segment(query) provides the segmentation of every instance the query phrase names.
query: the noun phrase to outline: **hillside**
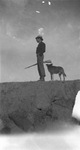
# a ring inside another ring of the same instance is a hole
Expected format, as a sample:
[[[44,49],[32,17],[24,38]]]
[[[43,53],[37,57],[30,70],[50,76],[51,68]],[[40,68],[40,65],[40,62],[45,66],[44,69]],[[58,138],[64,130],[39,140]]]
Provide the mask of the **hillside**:
[[[65,83],[63,82],[58,81],[50,82],[52,81],[42,82],[20,82],[0,83],[0,129],[1,133],[8,132],[25,132],[44,130],[46,129],[48,125],[53,124],[58,121],[66,121],[70,119],[71,117],[72,110],[74,105],[75,99],[77,93],[80,89],[80,80],[76,80],[72,81],[65,81]]]

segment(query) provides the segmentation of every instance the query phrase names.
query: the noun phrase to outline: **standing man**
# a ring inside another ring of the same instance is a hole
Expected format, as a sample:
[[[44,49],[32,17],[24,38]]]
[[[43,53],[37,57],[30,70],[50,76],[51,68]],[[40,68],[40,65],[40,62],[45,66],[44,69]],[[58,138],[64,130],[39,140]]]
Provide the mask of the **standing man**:
[[[37,36],[36,39],[37,43],[39,43],[36,49],[37,63],[38,72],[40,77],[41,82],[42,81],[45,81],[45,73],[43,61],[44,57],[44,53],[46,48],[45,42],[44,44],[42,36]]]

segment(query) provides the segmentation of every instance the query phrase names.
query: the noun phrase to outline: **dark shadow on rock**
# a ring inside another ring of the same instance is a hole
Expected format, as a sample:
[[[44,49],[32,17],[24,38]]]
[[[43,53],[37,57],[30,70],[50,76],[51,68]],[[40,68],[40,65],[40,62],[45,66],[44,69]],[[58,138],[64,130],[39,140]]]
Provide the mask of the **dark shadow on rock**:
[[[71,123],[78,125],[80,125],[80,120],[76,119],[78,118],[72,117],[71,119]]]
[[[2,130],[0,132],[2,134],[10,134],[11,132],[11,131],[10,127],[4,126],[6,127],[2,128]]]
[[[30,132],[33,131],[33,125],[31,121],[30,122],[29,118],[24,116],[24,115],[17,111],[18,112],[15,112],[9,115],[9,118],[20,128],[24,131],[26,132]]]

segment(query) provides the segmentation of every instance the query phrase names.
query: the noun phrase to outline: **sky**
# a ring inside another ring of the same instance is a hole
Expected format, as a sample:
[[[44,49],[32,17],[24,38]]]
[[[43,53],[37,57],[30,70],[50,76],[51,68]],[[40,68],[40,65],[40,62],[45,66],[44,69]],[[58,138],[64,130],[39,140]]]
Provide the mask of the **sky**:
[[[36,63],[36,51],[37,43],[35,39],[35,38],[38,34],[42,35],[46,44],[46,52],[44,55],[44,60],[46,60],[50,59],[53,63],[53,65],[58,66],[62,66],[64,69],[67,76],[66,80],[71,80],[80,79],[80,0],[49,0],[51,1],[46,0],[42,1],[43,0],[0,0],[0,71],[0,82],[13,82],[22,81],[20,82],[29,81],[35,81],[39,79],[38,71],[37,70],[37,66],[27,69],[23,69],[26,67],[35,63]],[[45,64],[46,80],[46,81],[50,80],[50,76]],[[58,75],[54,75],[54,80],[59,79]]]

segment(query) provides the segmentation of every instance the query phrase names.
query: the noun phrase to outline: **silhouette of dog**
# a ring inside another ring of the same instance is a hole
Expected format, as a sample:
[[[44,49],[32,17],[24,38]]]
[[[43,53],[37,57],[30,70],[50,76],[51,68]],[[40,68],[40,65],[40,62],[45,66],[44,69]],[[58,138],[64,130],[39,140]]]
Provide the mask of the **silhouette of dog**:
[[[65,73],[63,68],[59,66],[53,66],[52,62],[51,64],[46,64],[48,70],[51,76],[51,80],[54,80],[53,76],[54,74],[58,74],[60,79],[61,82],[61,75],[63,75],[63,81],[65,81],[66,74]]]

